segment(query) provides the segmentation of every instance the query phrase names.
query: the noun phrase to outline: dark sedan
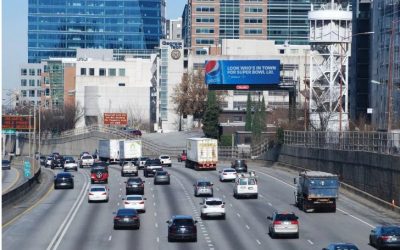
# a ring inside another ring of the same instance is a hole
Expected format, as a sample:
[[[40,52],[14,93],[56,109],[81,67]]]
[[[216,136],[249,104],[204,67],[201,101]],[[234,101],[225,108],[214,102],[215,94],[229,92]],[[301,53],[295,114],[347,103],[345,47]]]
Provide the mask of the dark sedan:
[[[369,241],[370,245],[375,247],[378,249],[400,249],[400,225],[387,225],[383,226],[376,226],[371,232],[369,237]]]
[[[350,243],[332,243],[328,245],[328,247],[322,249],[325,250],[360,250],[354,244]]]
[[[234,160],[231,164],[231,168],[234,168],[235,169],[237,173],[246,172],[247,172],[247,164],[245,160],[238,159]]]
[[[54,183],[54,189],[63,188],[68,188],[73,189],[74,187],[74,182],[73,177],[74,177],[71,173],[67,173],[63,172],[64,173],[59,173],[55,176]]]
[[[2,170],[10,170],[11,168],[11,162],[8,160],[2,160]]]
[[[170,184],[170,174],[166,171],[158,171],[155,173],[154,180],[154,184]]]
[[[138,214],[136,210],[134,209],[128,209],[122,208],[117,211],[115,218],[114,216],[114,229],[125,228],[132,228],[139,229],[140,227],[140,219]]]
[[[145,181],[143,181],[140,177],[136,177],[134,178],[130,178],[125,182],[126,184],[126,195],[133,194],[139,194],[143,195],[144,193],[144,185]]]
[[[192,216],[180,215],[176,215],[171,218],[171,219],[167,221],[168,225],[168,241],[171,242],[177,240],[190,240],[194,242],[198,241],[197,240],[197,229],[196,225],[197,221],[193,219],[193,217]]]

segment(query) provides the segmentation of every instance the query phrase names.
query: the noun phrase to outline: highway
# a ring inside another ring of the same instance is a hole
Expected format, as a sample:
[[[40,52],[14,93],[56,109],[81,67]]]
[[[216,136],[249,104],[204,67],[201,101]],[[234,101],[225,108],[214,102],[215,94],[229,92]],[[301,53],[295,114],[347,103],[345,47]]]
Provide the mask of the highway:
[[[7,192],[21,184],[24,180],[22,168],[21,166],[17,166],[13,164],[11,167],[11,170],[2,170],[2,194],[7,193]]]
[[[184,168],[183,164],[174,162],[172,168],[166,168],[171,174],[171,185],[154,185],[151,178],[145,178],[146,213],[140,215],[141,225],[140,230],[113,230],[113,212],[122,205],[122,198],[125,194],[125,177],[120,176],[119,166],[110,166],[110,201],[106,203],[87,203],[87,190],[90,184],[89,169],[81,169],[75,174],[75,188],[71,190],[53,190],[32,209],[11,224],[3,227],[2,244],[3,249],[129,249],[249,249],[300,250],[321,249],[331,242],[353,242],[361,249],[374,249],[368,245],[368,234],[375,224],[386,222],[393,223],[395,219],[364,206],[342,195],[338,202],[338,211],[334,213],[304,213],[293,206],[294,201],[293,172],[280,168],[262,167],[255,163],[250,163],[249,168],[256,171],[259,181],[259,199],[236,199],[232,196],[233,183],[219,183],[216,171],[196,171]],[[226,203],[227,215],[225,220],[200,220],[200,203],[202,199],[194,197],[192,184],[199,178],[205,178],[214,182],[214,196],[222,198]],[[299,216],[300,228],[300,239],[271,239],[268,234],[267,217],[275,210],[293,212]],[[167,221],[173,214],[184,214],[197,217],[198,243],[167,243]],[[219,168],[228,167],[228,162],[219,164]],[[140,170],[140,175],[144,178]]]

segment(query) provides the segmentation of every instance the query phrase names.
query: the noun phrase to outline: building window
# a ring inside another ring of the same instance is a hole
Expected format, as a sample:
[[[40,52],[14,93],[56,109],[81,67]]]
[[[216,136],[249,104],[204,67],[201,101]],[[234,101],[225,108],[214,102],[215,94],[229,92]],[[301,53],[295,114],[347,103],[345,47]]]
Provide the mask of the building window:
[[[245,29],[245,34],[248,35],[257,35],[262,34],[262,30],[261,28],[259,29]]]
[[[80,71],[80,75],[82,76],[86,76],[87,75],[86,68],[81,68]]]
[[[108,70],[108,75],[111,76],[116,76],[116,69],[115,68],[111,68],[109,69]]]
[[[239,122],[243,121],[242,117],[243,118],[242,116],[233,116],[233,121],[235,122]]]
[[[29,74],[30,76],[34,76],[35,74],[35,69],[29,69]]]
[[[100,68],[99,71],[99,76],[106,76],[106,69],[104,68]]]
[[[41,86],[41,83],[39,79],[37,79],[37,86]]]
[[[26,90],[21,90],[21,93],[22,97],[26,97],[27,95]]]
[[[35,97],[35,90],[29,90],[29,97]]]
[[[27,74],[27,69],[21,69],[21,74],[22,76],[26,76]]]
[[[125,86],[125,83],[119,83],[118,86]]]
[[[196,17],[196,22],[199,23],[214,23],[215,21],[214,17]]]
[[[89,74],[90,76],[94,76],[95,72],[94,68],[89,68]]]
[[[119,76],[125,76],[125,69],[124,68],[120,68],[119,71]]]
[[[262,13],[263,11],[263,9],[262,8],[252,7],[246,7],[245,9],[245,13]]]
[[[196,40],[196,44],[201,45],[210,45],[214,44],[214,40],[212,39],[197,38]]]
[[[37,90],[37,97],[41,97],[42,91],[41,90]]]
[[[37,69],[37,75],[40,76],[41,74],[41,69]]]
[[[35,80],[33,79],[29,79],[29,86],[35,86]]]
[[[214,29],[212,28],[197,28],[196,31],[197,34],[212,34],[214,33]]]
[[[199,12],[214,12],[215,8],[214,10],[214,7],[202,6],[198,6],[200,7],[196,7],[196,11]]]
[[[27,86],[27,80],[25,79],[21,79],[21,86]]]
[[[263,23],[263,22],[262,18],[245,18],[245,23],[250,24],[259,24]]]
[[[46,88],[48,89],[45,89],[45,96],[50,96],[50,89]]]

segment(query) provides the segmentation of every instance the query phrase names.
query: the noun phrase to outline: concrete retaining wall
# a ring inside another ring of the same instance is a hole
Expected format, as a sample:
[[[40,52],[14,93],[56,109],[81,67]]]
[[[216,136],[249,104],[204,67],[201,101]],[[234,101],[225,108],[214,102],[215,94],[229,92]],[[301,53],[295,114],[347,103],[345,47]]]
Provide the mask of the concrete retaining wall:
[[[386,155],[366,152],[331,150],[318,149],[299,147],[285,145],[282,146],[278,161],[282,163],[292,165],[306,169],[315,170],[339,174],[341,181],[358,189],[390,203],[394,200],[397,207],[400,203],[400,156]]]

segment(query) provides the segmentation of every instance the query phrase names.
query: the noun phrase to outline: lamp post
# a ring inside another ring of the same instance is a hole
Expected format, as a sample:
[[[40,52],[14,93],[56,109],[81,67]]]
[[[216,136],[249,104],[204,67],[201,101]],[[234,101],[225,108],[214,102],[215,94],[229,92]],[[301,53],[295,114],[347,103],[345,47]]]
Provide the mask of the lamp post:
[[[341,60],[340,61],[340,90],[338,107],[339,109],[339,128],[340,134],[341,136],[342,128],[342,98],[343,86],[342,88],[343,82],[343,44],[341,44],[340,55]],[[370,31],[368,32],[364,32],[353,34],[349,36],[343,38],[343,40],[345,40],[349,38],[361,35],[365,35],[374,34],[374,31]],[[347,89],[348,87],[348,80],[347,82]],[[346,98],[348,98],[347,95]],[[348,73],[347,71],[346,74]]]

